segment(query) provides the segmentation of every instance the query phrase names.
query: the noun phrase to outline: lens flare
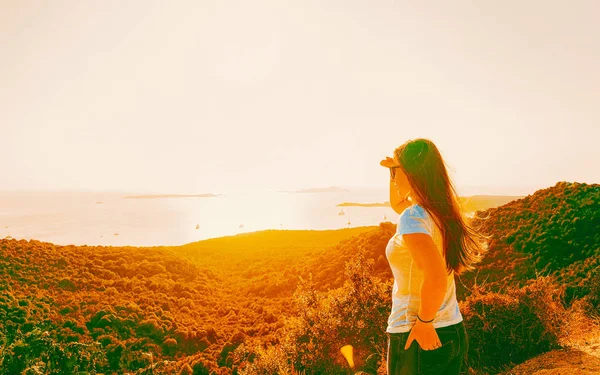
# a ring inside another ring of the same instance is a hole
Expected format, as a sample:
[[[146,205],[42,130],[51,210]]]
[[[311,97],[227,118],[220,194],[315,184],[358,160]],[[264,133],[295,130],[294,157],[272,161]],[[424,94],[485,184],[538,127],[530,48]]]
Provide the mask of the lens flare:
[[[350,345],[344,345],[340,350],[341,352],[348,362],[350,368],[354,368],[353,351],[353,347]]]

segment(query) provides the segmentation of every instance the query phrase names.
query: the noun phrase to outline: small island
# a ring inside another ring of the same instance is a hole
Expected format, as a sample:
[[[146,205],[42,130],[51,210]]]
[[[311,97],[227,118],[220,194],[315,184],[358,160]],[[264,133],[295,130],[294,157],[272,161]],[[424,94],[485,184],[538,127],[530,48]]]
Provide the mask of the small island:
[[[290,193],[333,193],[346,192],[350,192],[349,190],[339,187],[328,187],[324,188],[314,188],[304,189],[293,191],[279,191],[277,192]]]
[[[459,197],[460,204],[462,205],[462,210],[466,212],[474,212],[480,210],[497,207],[518,199],[525,198],[522,196],[506,196],[484,195],[472,195],[474,196],[463,197]],[[381,203],[364,203],[346,202],[336,205],[339,207],[391,207],[389,201]]]
[[[172,194],[150,195],[140,195],[128,196],[122,197],[125,199],[151,199],[174,198],[203,198],[216,197],[221,194],[212,194]]]
[[[346,202],[336,205],[339,207],[390,207],[390,203],[391,202],[388,201],[381,203],[364,203]]]

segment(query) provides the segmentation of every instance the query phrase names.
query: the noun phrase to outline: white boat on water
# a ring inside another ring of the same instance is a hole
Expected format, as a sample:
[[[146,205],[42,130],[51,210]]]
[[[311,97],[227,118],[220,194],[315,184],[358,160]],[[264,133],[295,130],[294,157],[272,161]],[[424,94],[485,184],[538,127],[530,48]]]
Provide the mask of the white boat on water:
[[[340,212],[338,212],[338,216],[339,215],[342,216],[340,215],[345,215],[345,213],[343,209],[342,208]]]

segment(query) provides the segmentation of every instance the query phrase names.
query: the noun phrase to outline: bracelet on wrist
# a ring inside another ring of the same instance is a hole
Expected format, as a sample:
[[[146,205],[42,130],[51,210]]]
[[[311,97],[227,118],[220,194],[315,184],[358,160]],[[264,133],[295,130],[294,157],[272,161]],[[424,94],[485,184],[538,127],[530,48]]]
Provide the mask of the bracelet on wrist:
[[[432,322],[435,318],[431,319],[432,320],[425,321],[420,318],[418,314],[417,315],[418,320],[424,323],[428,323]]]

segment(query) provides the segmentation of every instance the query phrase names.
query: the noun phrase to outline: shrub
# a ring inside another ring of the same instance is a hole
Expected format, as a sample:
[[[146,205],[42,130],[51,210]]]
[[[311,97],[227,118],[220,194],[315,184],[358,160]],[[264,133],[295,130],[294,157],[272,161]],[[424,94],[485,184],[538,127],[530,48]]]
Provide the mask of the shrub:
[[[469,365],[477,370],[493,373],[498,373],[515,364],[519,364],[541,353],[558,348],[558,338],[566,313],[562,307],[561,300],[563,289],[557,288],[549,277],[543,277],[533,280],[521,289],[509,289],[506,295],[495,293],[489,293],[485,294],[475,293],[467,298],[465,302],[461,304],[461,311],[467,331],[469,343]]]
[[[318,292],[311,276],[308,280],[301,280],[294,295],[295,302],[301,312],[299,316],[287,318],[279,344],[266,348],[259,347],[255,349],[256,358],[253,363],[240,366],[240,374],[265,374],[303,372],[307,374],[332,374],[343,373],[348,370],[348,364],[339,351],[342,346],[350,344],[355,348],[355,367],[362,369],[371,369],[380,367],[386,348],[385,328],[389,312],[389,296],[391,292],[391,283],[385,283],[372,275],[374,262],[360,253],[346,264],[346,281],[342,287],[326,292]],[[250,356],[248,353],[235,353],[236,357]]]
[[[69,291],[76,291],[77,289],[76,285],[69,279],[66,279],[66,278],[59,281],[58,286],[60,288]]]
[[[175,354],[177,347],[178,343],[176,339],[172,338],[167,338],[163,343],[162,347],[164,355],[165,354],[171,356]]]
[[[590,285],[589,284],[590,292],[587,298],[587,311],[591,316],[596,317],[600,317],[600,266],[590,273],[590,278],[588,278]]]

